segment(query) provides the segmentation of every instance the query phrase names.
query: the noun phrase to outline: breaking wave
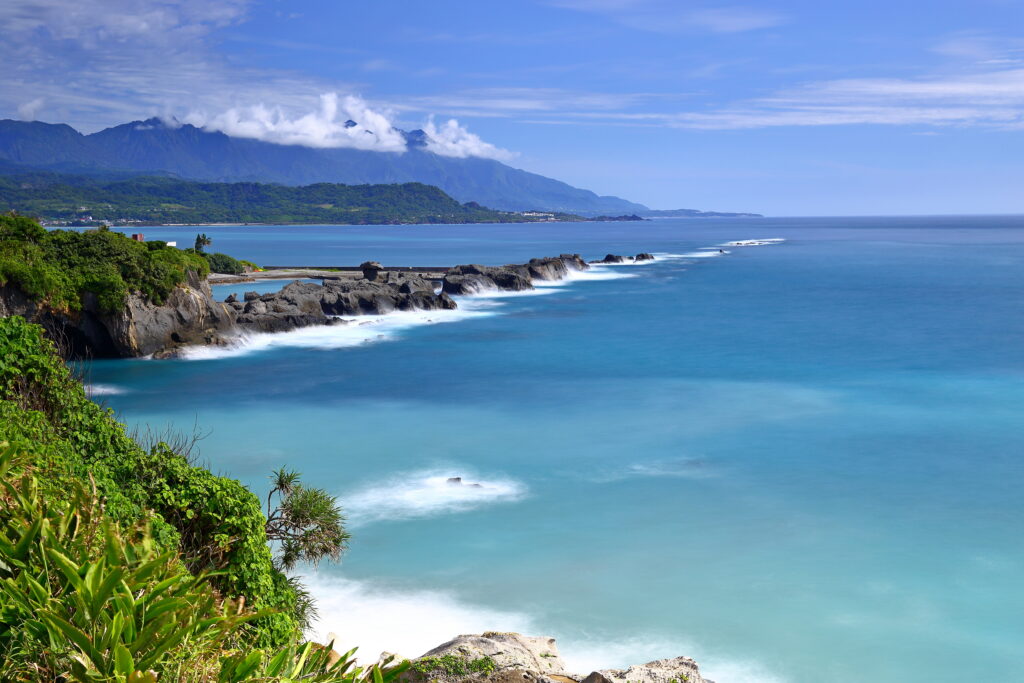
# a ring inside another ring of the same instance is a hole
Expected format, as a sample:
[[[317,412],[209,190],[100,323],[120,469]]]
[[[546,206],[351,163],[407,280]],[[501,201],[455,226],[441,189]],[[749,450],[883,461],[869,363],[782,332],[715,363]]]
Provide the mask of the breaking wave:
[[[86,394],[91,397],[95,396],[118,395],[124,394],[129,392],[129,390],[123,387],[107,384],[86,384],[85,387]]]
[[[308,631],[309,638],[326,643],[332,635],[340,652],[359,644],[361,662],[374,662],[382,652],[395,653],[403,657],[418,657],[459,634],[482,633],[486,631],[515,632],[527,635],[557,637],[559,650],[569,671],[581,675],[600,669],[615,668],[683,655],[694,657],[707,679],[733,683],[783,683],[780,679],[756,664],[705,653],[700,646],[684,640],[651,634],[640,634],[624,639],[613,635],[564,637],[524,612],[497,609],[467,602],[451,591],[419,589],[311,572],[301,578],[317,600],[318,616]]]
[[[400,474],[342,497],[350,526],[358,526],[385,520],[399,520],[462,512],[493,504],[514,502],[523,498],[527,492],[526,485],[511,479],[483,479],[453,469],[424,471]],[[455,483],[452,478],[462,478]]]

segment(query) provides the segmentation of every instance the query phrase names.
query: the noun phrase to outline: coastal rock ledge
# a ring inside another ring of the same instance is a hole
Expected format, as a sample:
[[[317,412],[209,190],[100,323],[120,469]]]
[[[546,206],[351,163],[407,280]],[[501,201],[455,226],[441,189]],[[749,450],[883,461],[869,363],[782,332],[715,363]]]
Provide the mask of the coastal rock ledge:
[[[557,648],[555,638],[523,636],[517,633],[486,632],[480,635],[461,635],[431,650],[413,661],[411,667],[403,676],[403,683],[715,683],[702,677],[696,661],[685,657],[658,660],[622,669],[609,669],[594,671],[586,675],[568,672]]]

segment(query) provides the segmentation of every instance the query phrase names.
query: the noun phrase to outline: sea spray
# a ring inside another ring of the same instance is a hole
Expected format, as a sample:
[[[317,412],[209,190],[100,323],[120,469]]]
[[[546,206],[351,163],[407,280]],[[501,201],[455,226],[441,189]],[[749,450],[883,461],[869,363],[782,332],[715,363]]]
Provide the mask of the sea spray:
[[[403,519],[464,512],[487,505],[519,501],[527,494],[527,487],[519,481],[502,478],[481,478],[459,469],[452,468],[444,470],[429,470],[396,474],[388,479],[342,496],[349,524],[355,527],[377,521]]]

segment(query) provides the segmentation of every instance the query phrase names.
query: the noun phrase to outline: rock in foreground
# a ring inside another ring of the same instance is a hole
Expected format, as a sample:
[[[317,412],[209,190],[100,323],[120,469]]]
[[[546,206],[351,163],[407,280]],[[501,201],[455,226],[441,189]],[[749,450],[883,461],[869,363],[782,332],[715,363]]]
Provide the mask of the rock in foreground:
[[[714,683],[703,678],[695,661],[685,657],[659,660],[621,670],[613,669],[595,671],[588,674],[569,673],[560,655],[554,638],[525,636],[515,633],[486,632],[480,635],[462,635],[435,648],[413,661],[410,669],[404,676],[406,683],[551,683]]]

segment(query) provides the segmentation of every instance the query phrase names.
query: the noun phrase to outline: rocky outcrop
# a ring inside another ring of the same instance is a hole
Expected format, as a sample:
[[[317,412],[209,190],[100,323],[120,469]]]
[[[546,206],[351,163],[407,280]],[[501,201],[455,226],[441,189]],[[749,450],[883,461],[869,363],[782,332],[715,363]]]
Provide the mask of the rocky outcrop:
[[[194,273],[189,273],[186,283],[174,289],[163,305],[156,305],[137,293],[128,294],[124,308],[116,312],[108,312],[101,309],[95,297],[88,294],[83,298],[81,310],[72,312],[56,311],[32,301],[14,286],[8,285],[0,289],[0,316],[19,315],[44,327],[66,356],[102,358],[146,356],[188,344],[210,344],[223,343],[225,335],[233,330],[234,316],[226,305],[215,302],[205,281]]]
[[[520,291],[533,289],[535,280],[548,281],[558,281],[569,277],[571,272],[587,270],[590,266],[577,254],[563,254],[557,257],[531,259],[527,264],[511,264],[503,266],[461,265],[451,268],[446,274],[442,283],[442,293],[454,295],[468,295],[490,290]]]
[[[517,633],[486,632],[480,635],[461,635],[433,649],[413,661],[404,678],[408,683],[655,683],[714,683],[703,678],[695,661],[685,657],[659,660],[621,670],[607,669],[584,674],[569,672],[559,652],[554,638],[524,636]]]
[[[228,345],[244,332],[282,332],[308,326],[344,324],[339,317],[421,310],[449,310],[457,307],[450,295],[477,293],[486,290],[522,291],[532,289],[537,281],[559,281],[590,267],[578,254],[564,254],[554,257],[532,259],[526,263],[501,266],[459,265],[447,271],[438,293],[435,283],[414,272],[387,271],[375,260],[361,264],[362,278],[341,277],[323,279],[323,284],[294,282],[271,294],[248,292],[240,299],[233,295],[222,302],[214,301],[208,283],[193,273],[169,295],[166,302],[158,306],[138,293],[130,294],[120,312],[102,312],[94,296],[85,295],[81,311],[69,312],[55,311],[33,301],[12,285],[0,286],[0,316],[20,315],[43,325],[68,357],[166,357],[175,355],[184,345]]]
[[[593,264],[617,264],[626,262],[626,257],[619,255],[608,253],[603,259],[590,262]]]
[[[697,663],[692,659],[685,656],[668,659],[656,660],[643,665],[635,665],[625,669],[610,669],[593,672],[584,678],[580,683],[714,683],[701,677]]]
[[[417,310],[448,310],[456,308],[456,304],[445,294],[435,294],[433,284],[419,278],[400,278],[390,282],[382,281],[379,273],[374,280],[325,280],[324,284],[293,282],[277,292],[262,295],[247,293],[241,302],[230,299],[225,303],[235,311],[237,327],[244,330],[274,332],[319,324],[339,324],[338,316],[353,316]]]
[[[634,262],[651,261],[655,260],[655,258],[652,254],[648,253],[639,253],[633,258]]]

